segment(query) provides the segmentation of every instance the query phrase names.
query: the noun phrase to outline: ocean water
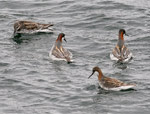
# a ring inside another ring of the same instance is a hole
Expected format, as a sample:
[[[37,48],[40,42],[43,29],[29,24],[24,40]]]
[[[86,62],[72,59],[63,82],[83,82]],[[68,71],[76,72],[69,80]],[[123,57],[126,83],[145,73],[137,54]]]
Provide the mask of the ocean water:
[[[0,114],[128,114],[150,114],[150,0],[89,0],[0,0]],[[13,25],[18,20],[29,20],[44,23],[54,23],[54,34],[45,34],[23,35],[21,41],[17,42],[12,39],[13,35]],[[92,68],[95,66],[99,66],[105,75],[111,77],[119,79],[126,82],[136,83],[136,89],[131,91],[125,91],[117,92],[105,91],[99,88],[96,74],[88,80],[88,76],[92,73]],[[125,36],[125,43],[134,55],[133,59],[130,63],[122,65],[117,65],[112,61],[110,60],[109,55],[117,42],[118,36],[118,30],[124,28],[129,36]],[[63,46],[72,52],[74,61],[74,63],[68,64],[63,61],[54,61],[49,58],[49,52],[57,37],[60,32],[65,32],[67,43],[63,42]]]

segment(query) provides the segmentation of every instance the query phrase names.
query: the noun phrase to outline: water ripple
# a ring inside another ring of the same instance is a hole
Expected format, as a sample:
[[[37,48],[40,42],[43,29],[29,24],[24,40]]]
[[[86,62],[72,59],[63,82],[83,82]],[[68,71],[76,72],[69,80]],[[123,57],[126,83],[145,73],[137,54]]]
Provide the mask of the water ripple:
[[[51,114],[55,113],[58,114],[75,114],[108,113],[115,114],[120,112],[124,114],[129,113],[149,113],[150,99],[149,93],[150,81],[149,75],[150,57],[149,53],[150,48],[149,17],[150,13],[148,0],[141,1],[129,0],[119,1],[121,0],[85,0],[81,1],[69,0],[28,0],[24,1],[14,0],[10,1],[6,0],[0,0],[0,53],[1,51],[0,62],[0,112],[6,114],[14,113],[19,114],[35,113],[40,114]],[[131,91],[115,92],[106,91],[99,88],[98,81],[96,76],[90,79],[87,78],[91,74],[93,66],[98,66],[102,68],[104,74],[128,82],[132,82],[137,84],[136,90]],[[13,29],[13,25],[16,20],[30,20],[43,23],[54,23],[54,34],[45,34],[23,35],[19,43],[12,39]],[[132,52],[134,56],[133,60],[129,64],[121,65],[117,65],[110,60],[109,54],[117,43],[118,35],[118,30],[123,27],[130,36],[125,36],[125,42],[127,46]],[[60,32],[64,32],[66,35],[67,43],[63,42],[63,46],[69,49],[73,54],[74,61],[71,65],[63,61],[53,61],[49,58],[48,54],[57,37]]]

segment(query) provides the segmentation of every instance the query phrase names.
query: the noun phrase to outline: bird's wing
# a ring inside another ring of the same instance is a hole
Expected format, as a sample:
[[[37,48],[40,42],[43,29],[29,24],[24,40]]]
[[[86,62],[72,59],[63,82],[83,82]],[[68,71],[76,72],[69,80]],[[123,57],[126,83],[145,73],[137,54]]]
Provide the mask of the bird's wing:
[[[113,49],[112,53],[115,57],[119,59],[121,55],[120,50],[118,46],[117,46]]]
[[[67,61],[70,61],[71,59],[71,53],[66,49],[62,47],[61,48],[61,52],[63,53],[64,57]]]
[[[108,88],[114,88],[122,86],[125,86],[126,84],[119,80],[111,78],[105,77],[104,76],[102,80],[104,81],[102,81],[104,86]]]
[[[124,59],[128,58],[129,54],[130,54],[130,50],[125,46],[123,45],[122,49],[121,50],[121,54]]]
[[[71,55],[69,51],[66,49],[62,47],[62,50],[65,56],[70,56]]]
[[[56,46],[55,46],[52,51],[52,55],[53,55],[58,58],[64,58],[64,56],[60,49]]]
[[[32,30],[40,29],[39,28],[39,24],[34,22],[29,22],[31,21],[27,22],[29,21],[25,21],[22,26],[23,26],[23,29]]]
[[[53,26],[53,24],[39,24],[39,28],[42,29],[47,29],[51,26]]]

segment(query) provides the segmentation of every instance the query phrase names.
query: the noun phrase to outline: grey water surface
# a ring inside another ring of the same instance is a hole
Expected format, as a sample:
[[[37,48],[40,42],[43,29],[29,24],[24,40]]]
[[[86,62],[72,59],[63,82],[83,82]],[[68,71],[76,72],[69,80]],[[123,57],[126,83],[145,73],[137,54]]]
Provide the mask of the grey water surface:
[[[150,114],[150,0],[0,0],[0,114]],[[13,35],[13,25],[16,20],[29,20],[44,23],[54,23],[54,34],[45,34],[23,35],[21,42],[17,42],[12,39]],[[88,77],[92,72],[92,68],[95,66],[99,66],[105,75],[122,80],[122,81],[134,83],[137,85],[135,90],[117,92],[105,91],[99,88],[96,73],[89,80]],[[109,55],[117,42],[118,36],[118,30],[124,28],[129,36],[125,36],[125,42],[128,48],[130,49],[134,56],[133,60],[128,63],[129,64],[119,65],[110,60]],[[63,42],[63,46],[71,51],[73,55],[74,63],[68,64],[63,61],[54,61],[49,58],[49,52],[57,37],[60,32],[62,32],[66,34],[67,43]]]

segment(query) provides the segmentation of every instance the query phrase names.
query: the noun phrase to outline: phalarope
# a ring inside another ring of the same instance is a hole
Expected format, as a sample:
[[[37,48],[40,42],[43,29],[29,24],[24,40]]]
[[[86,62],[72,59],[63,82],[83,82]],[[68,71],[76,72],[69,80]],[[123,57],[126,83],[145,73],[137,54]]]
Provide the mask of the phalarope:
[[[62,43],[62,39],[63,37],[65,42],[66,41],[67,42],[65,38],[65,34],[64,33],[60,33],[58,36],[58,37],[50,52],[49,55],[53,60],[64,60],[68,62],[68,63],[72,62],[71,58],[72,60],[72,53],[66,49],[64,47],[63,49]]]
[[[90,78],[95,72],[96,71],[99,73],[98,76],[99,83],[100,87],[104,89],[105,90],[119,91],[124,90],[133,89],[135,86],[135,84],[128,84],[116,79],[107,77],[103,75],[103,74],[100,68],[98,67],[94,67],[93,70],[92,74],[87,78]]]
[[[41,32],[49,33],[54,31],[53,30],[53,29],[49,27],[53,26],[53,24],[43,24],[30,21],[17,21],[14,25],[14,36],[17,34],[21,33],[30,34]]]
[[[110,55],[111,60],[115,60],[115,61],[124,63],[129,62],[129,60],[133,59],[132,58],[132,54],[129,49],[125,46],[124,41],[124,37],[123,36],[124,34],[128,36],[126,33],[127,32],[123,29],[120,29],[119,32],[119,37],[117,45],[115,47]]]

